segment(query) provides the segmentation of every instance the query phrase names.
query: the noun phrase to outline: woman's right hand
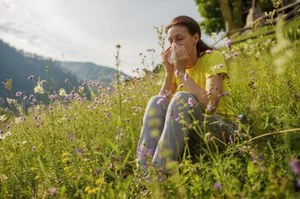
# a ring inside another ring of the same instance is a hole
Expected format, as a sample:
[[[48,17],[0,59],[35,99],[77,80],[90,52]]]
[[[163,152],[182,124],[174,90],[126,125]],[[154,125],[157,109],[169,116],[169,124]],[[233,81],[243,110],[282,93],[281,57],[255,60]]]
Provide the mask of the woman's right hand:
[[[168,59],[171,54],[171,46],[169,47],[164,51],[163,51],[161,55],[162,55],[162,64],[164,65],[167,75],[173,75],[174,73],[174,64],[169,63],[168,60]]]

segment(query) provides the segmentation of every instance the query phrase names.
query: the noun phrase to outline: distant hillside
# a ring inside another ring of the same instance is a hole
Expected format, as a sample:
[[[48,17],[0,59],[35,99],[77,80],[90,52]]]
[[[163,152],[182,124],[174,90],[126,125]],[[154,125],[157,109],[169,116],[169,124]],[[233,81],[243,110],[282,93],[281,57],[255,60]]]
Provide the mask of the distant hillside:
[[[94,80],[99,80],[104,83],[108,84],[112,82],[115,78],[116,70],[108,67],[96,65],[96,64],[88,62],[85,63],[81,62],[60,62],[60,66],[70,71],[76,75],[78,79],[85,80],[83,79]],[[124,79],[128,79],[130,77],[129,76],[123,73],[121,73],[121,77]]]
[[[17,49],[9,45],[0,39],[0,106],[4,104],[4,99],[8,97],[13,97],[16,92],[20,91],[25,95],[33,94],[34,82],[28,79],[29,75],[34,75],[35,82],[39,79],[47,81],[47,88],[50,92],[53,90],[57,90],[60,88],[65,88],[68,92],[74,86],[76,86],[85,79],[90,80],[98,80],[106,85],[108,85],[115,80],[115,76],[116,70],[108,67],[99,66],[92,63],[70,62],[63,62],[54,60],[25,52]],[[6,90],[3,84],[7,79],[12,79],[12,87],[11,91]],[[68,79],[72,86],[65,83],[65,79]],[[130,77],[122,73],[123,78],[128,78]]]

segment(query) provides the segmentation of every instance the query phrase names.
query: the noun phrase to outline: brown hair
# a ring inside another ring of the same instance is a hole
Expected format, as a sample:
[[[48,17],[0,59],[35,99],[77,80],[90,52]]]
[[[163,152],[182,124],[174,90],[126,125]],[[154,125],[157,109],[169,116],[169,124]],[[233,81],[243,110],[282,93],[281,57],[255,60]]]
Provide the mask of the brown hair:
[[[174,26],[180,25],[186,27],[191,35],[195,35],[197,32],[199,35],[199,40],[196,47],[197,49],[197,53],[199,57],[203,55],[203,53],[207,50],[213,50],[213,48],[209,47],[206,43],[201,40],[201,32],[200,27],[196,21],[192,18],[187,16],[178,16],[172,20],[170,24],[165,27],[165,32],[167,33],[170,28]]]

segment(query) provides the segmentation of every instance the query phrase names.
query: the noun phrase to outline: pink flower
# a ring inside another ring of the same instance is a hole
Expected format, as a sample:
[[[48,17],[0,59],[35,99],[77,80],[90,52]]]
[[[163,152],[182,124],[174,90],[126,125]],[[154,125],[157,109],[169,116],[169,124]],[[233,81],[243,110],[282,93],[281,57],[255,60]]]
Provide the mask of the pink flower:
[[[218,182],[216,182],[213,187],[215,190],[220,191],[222,190],[222,185]]]
[[[53,187],[49,189],[49,192],[50,196],[54,197],[57,196],[57,189],[54,187]]]
[[[18,91],[16,94],[16,97],[18,97],[22,95],[22,92]]]
[[[292,159],[294,160],[291,160],[290,164],[289,164],[292,170],[296,175],[300,176],[300,165],[297,159]]]
[[[193,104],[193,99],[194,98],[190,97],[188,99],[188,103],[192,108]]]
[[[205,53],[210,54],[212,53],[212,50],[209,49],[205,51]]]

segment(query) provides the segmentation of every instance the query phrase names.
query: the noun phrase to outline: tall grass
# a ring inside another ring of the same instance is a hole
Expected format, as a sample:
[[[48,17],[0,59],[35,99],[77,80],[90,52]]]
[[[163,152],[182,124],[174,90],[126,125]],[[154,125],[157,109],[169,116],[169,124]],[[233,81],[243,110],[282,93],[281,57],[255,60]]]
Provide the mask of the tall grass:
[[[117,82],[117,91],[102,86],[100,82],[87,81],[76,90],[66,95],[46,96],[50,101],[50,105],[46,106],[31,98],[32,105],[26,114],[17,102],[12,104],[19,112],[17,116],[13,116],[6,111],[2,110],[0,150],[0,198],[145,198],[290,198],[300,197],[295,183],[300,177],[289,165],[291,161],[297,162],[300,155],[299,145],[300,109],[300,59],[296,52],[300,51],[300,43],[296,40],[288,40],[282,33],[282,25],[276,31],[277,39],[256,43],[250,40],[223,50],[229,66],[232,86],[232,95],[235,104],[239,127],[238,135],[244,139],[237,139],[222,152],[212,152],[210,145],[204,145],[198,149],[200,154],[196,162],[187,157],[171,167],[171,175],[164,181],[158,181],[159,174],[153,167],[149,168],[150,176],[145,179],[135,160],[136,147],[142,123],[142,117],[148,99],[157,93],[162,84],[163,71],[157,74],[147,73],[146,77]],[[84,89],[98,90],[98,93],[93,93],[91,101],[86,99]],[[35,98],[41,98],[37,92]]]

